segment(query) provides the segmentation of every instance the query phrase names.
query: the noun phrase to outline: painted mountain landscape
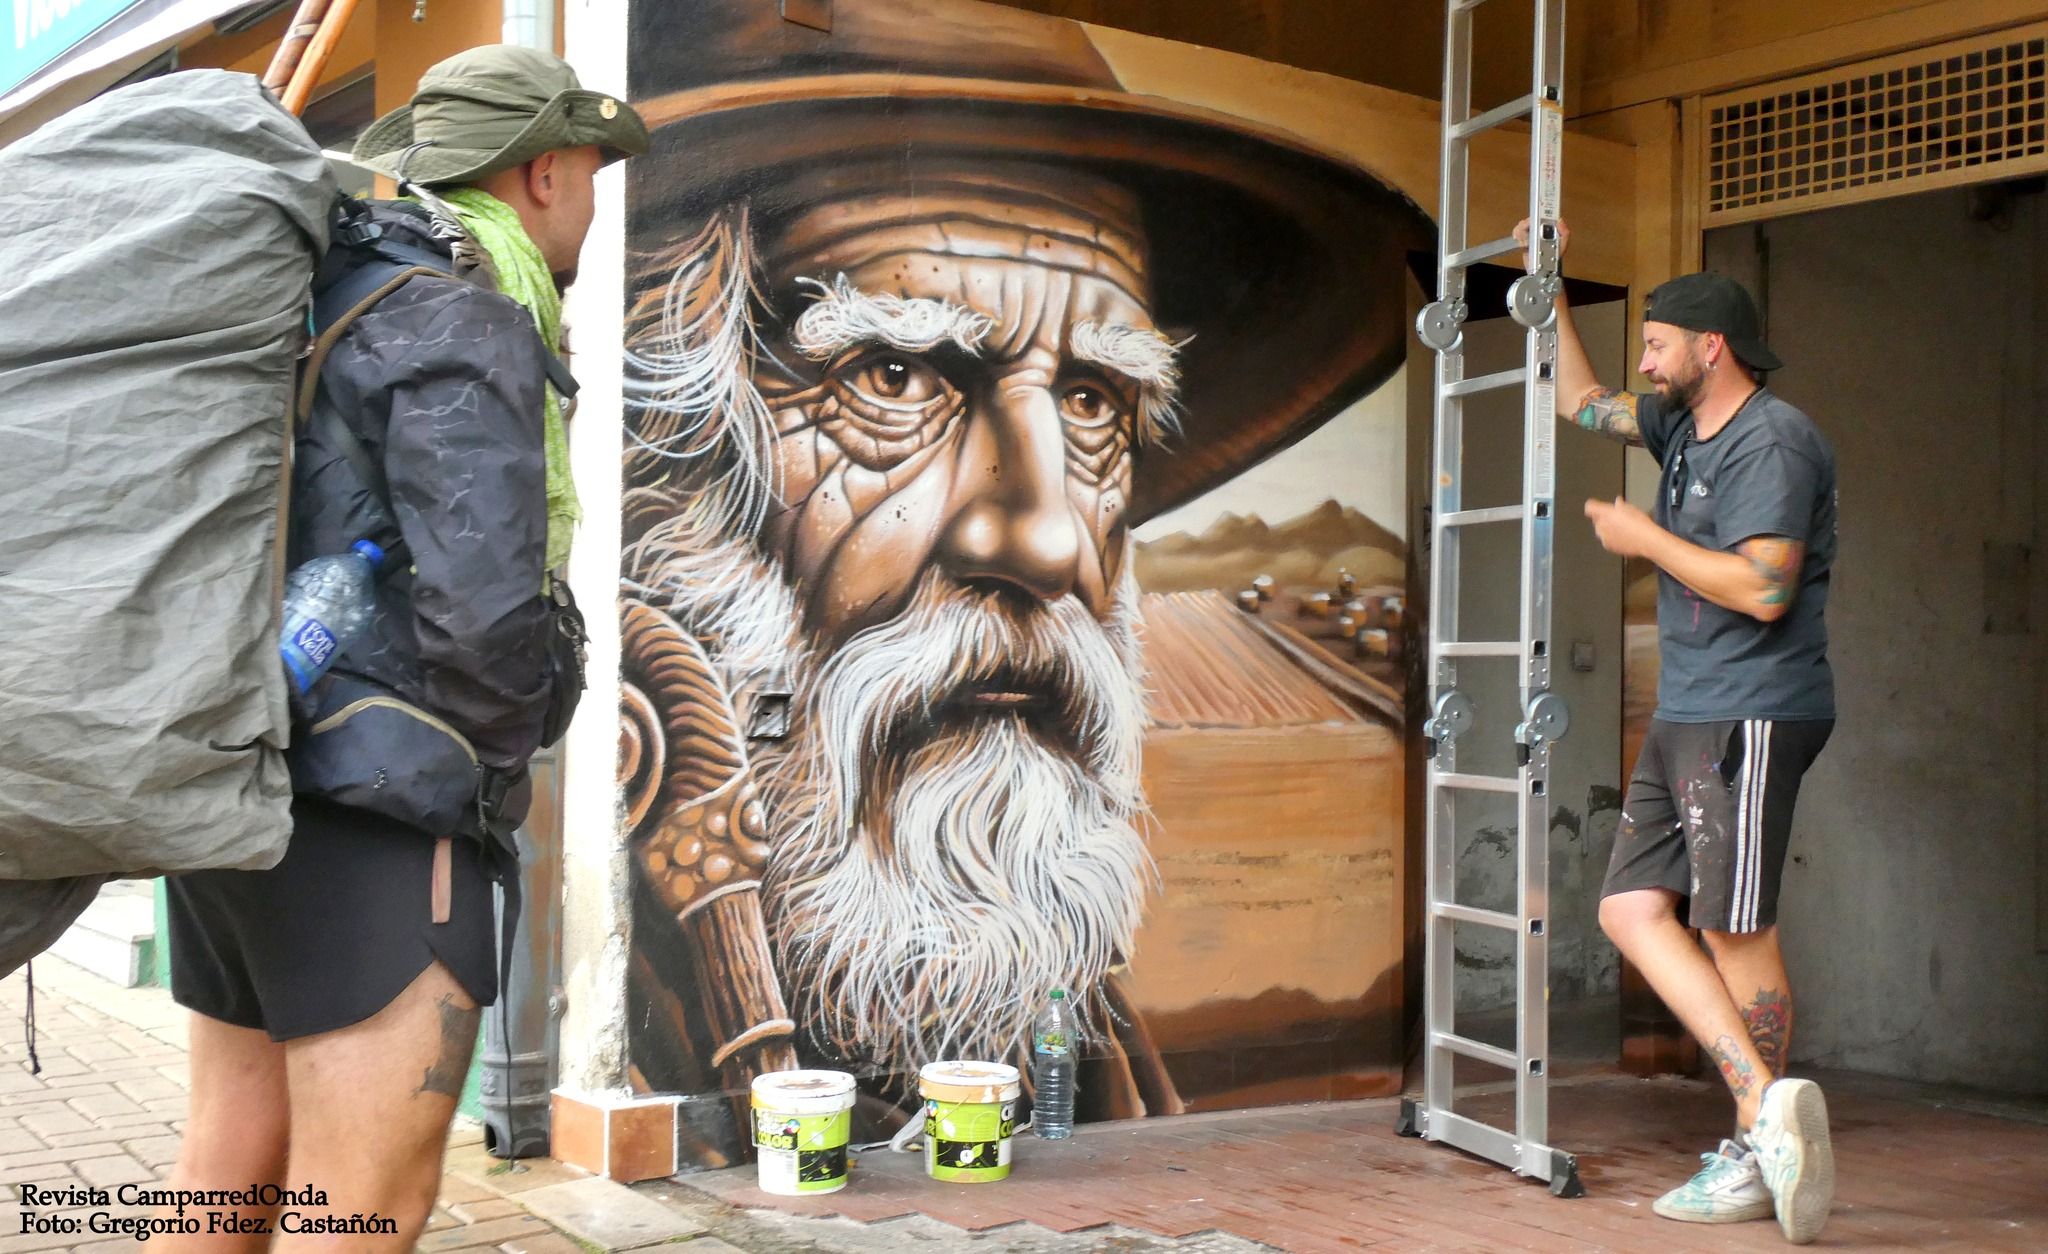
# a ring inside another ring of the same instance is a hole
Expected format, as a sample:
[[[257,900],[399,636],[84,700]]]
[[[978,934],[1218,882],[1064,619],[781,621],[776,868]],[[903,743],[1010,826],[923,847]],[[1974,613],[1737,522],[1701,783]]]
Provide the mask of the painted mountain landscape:
[[[1270,524],[1257,517],[1225,513],[1198,535],[1182,533],[1135,544],[1136,570],[1141,588],[1148,592],[1218,590],[1233,595],[1264,574],[1279,587],[1298,589],[1334,587],[1346,571],[1360,587],[1399,587],[1403,580],[1406,547],[1399,538],[1357,510],[1328,499],[1310,511],[1283,523]]]

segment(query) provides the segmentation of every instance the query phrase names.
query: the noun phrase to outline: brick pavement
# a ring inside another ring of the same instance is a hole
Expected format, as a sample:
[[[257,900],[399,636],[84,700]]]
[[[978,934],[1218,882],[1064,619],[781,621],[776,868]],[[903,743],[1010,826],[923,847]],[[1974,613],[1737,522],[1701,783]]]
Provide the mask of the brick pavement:
[[[1648,1203],[1683,1178],[1728,1126],[1728,1101],[1717,1083],[1594,1073],[1551,1085],[1553,1142],[1577,1154],[1589,1196],[1572,1201],[1447,1147],[1396,1137],[1393,1099],[1216,1113],[1085,1126],[1063,1145],[1018,1138],[1015,1174],[1001,1186],[950,1185],[927,1180],[918,1157],[876,1151],[861,1155],[846,1191],[812,1198],[772,1198],[755,1188],[751,1168],[681,1178],[666,1187],[712,1194],[736,1208],[882,1226],[915,1215],[973,1232],[999,1233],[1022,1219],[1055,1231],[1080,1232],[1108,1223],[1171,1240],[1218,1232],[1302,1254],[1380,1246],[1425,1250],[1768,1251],[1784,1245],[1775,1222],[1687,1226],[1655,1218]],[[1846,1075],[1825,1075],[1839,1168],[1836,1208],[1822,1240],[1831,1248],[1865,1250],[1942,1247],[1978,1251],[2048,1251],[2048,1115],[2039,1103],[1962,1096]],[[1498,1124],[1512,1117],[1509,1096],[1461,1098],[1459,1110]]]
[[[138,1249],[133,1237],[22,1233],[18,1186],[153,1184],[164,1180],[174,1162],[187,1111],[186,1015],[161,988],[122,989],[53,957],[35,962],[40,1075],[30,1075],[21,1023],[27,983],[18,972],[0,986],[0,1165],[0,1254],[63,1249],[105,1254]],[[678,1215],[645,1242],[593,1240],[622,1206],[662,1209],[621,1186],[547,1160],[505,1165],[483,1153],[480,1128],[459,1126],[454,1130],[440,1197],[417,1249],[434,1252],[495,1250],[513,1254],[574,1254],[668,1243],[702,1231]],[[597,1195],[575,1213],[581,1226],[570,1232],[536,1215],[518,1196],[543,1182],[559,1186],[577,1181]],[[698,1254],[730,1248],[714,1242],[700,1247]]]
[[[454,1133],[438,1203],[419,1250],[491,1250],[543,1254],[672,1247],[686,1254],[891,1254],[905,1248],[1044,1254],[1096,1251],[1237,1254],[1258,1247],[1307,1252],[1395,1244],[1419,1250],[1775,1250],[1776,1225],[1678,1226],[1651,1218],[1647,1206],[1726,1125],[1726,1100],[1712,1084],[1673,1080],[1643,1082],[1595,1073],[1553,1084],[1553,1141],[1578,1153],[1591,1197],[1559,1202],[1539,1187],[1442,1147],[1394,1138],[1392,1102],[1329,1104],[1086,1126],[1065,1146],[1022,1139],[1016,1176],[1001,1186],[954,1186],[927,1181],[915,1157],[865,1153],[847,1191],[818,1199],[769,1198],[753,1188],[750,1167],[625,1187],[546,1159],[504,1164],[485,1154],[475,1128]],[[20,976],[0,983],[0,1185],[156,1182],[173,1162],[185,1115],[184,1018],[160,989],[121,990],[53,959],[37,963],[43,1076],[30,1078],[22,1064]],[[1827,1078],[1842,1175],[1836,1213],[1823,1239],[1837,1249],[2048,1250],[2048,1193],[2040,1185],[2048,1150],[2048,1105],[1833,1075]],[[14,1191],[0,1205],[0,1254],[62,1249],[133,1251],[133,1241],[21,1235]],[[1484,1116],[1505,1098],[1477,1098],[1460,1108]]]

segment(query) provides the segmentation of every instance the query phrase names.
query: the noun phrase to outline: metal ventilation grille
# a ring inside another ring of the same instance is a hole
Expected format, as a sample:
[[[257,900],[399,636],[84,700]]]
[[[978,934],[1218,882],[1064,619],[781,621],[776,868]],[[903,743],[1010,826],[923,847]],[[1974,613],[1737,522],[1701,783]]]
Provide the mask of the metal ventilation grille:
[[[1710,226],[2048,170],[2048,24],[2036,24],[1709,98],[1706,104],[1706,225]]]

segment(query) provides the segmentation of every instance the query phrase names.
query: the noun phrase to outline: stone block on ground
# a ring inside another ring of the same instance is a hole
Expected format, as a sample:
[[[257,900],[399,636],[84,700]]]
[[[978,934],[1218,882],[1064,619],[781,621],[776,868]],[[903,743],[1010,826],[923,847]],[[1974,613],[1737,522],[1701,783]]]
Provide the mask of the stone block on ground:
[[[594,1177],[538,1189],[519,1195],[518,1202],[556,1228],[608,1250],[628,1250],[701,1234],[704,1229],[657,1201],[615,1181]]]

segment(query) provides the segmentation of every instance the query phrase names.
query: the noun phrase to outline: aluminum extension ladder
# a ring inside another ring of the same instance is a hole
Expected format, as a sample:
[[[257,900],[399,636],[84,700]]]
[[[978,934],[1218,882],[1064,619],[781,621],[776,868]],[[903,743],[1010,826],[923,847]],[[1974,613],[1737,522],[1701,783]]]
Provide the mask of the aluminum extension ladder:
[[[1494,4],[1533,3],[1535,12],[1531,90],[1523,96],[1475,115],[1471,111],[1473,11],[1488,0],[1447,0],[1438,297],[1418,317],[1419,338],[1436,353],[1429,669],[1432,716],[1424,727],[1428,743],[1424,1086],[1422,1101],[1404,1100],[1399,1131],[1457,1147],[1548,1183],[1558,1196],[1583,1196],[1574,1157],[1548,1145],[1548,792],[1551,746],[1569,727],[1565,702],[1549,689],[1555,473],[1556,298],[1561,288],[1558,239],[1564,55],[1563,0],[1492,0]],[[1481,133],[1521,118],[1529,120],[1528,207],[1533,268],[1510,287],[1507,312],[1527,330],[1525,362],[1520,368],[1474,377],[1465,375],[1463,331],[1468,268],[1523,249],[1513,237],[1472,245],[1468,239],[1469,144]],[[1516,1042],[1512,1052],[1454,1031],[1454,924],[1510,931],[1515,936]],[[1522,499],[1517,505],[1468,509],[1462,505],[1462,439],[1466,396],[1520,387],[1524,401]],[[1475,792],[1516,796],[1517,910],[1512,914],[1459,903],[1455,898],[1458,798]],[[1520,639],[1476,642],[1460,637],[1460,540],[1466,528],[1511,525],[1520,527]],[[1519,769],[1513,777],[1460,772],[1459,739],[1473,727],[1475,705],[1457,684],[1460,658],[1518,658],[1521,718],[1513,733]],[[1514,1125],[1499,1129],[1453,1110],[1453,1056],[1475,1059],[1513,1072]]]

